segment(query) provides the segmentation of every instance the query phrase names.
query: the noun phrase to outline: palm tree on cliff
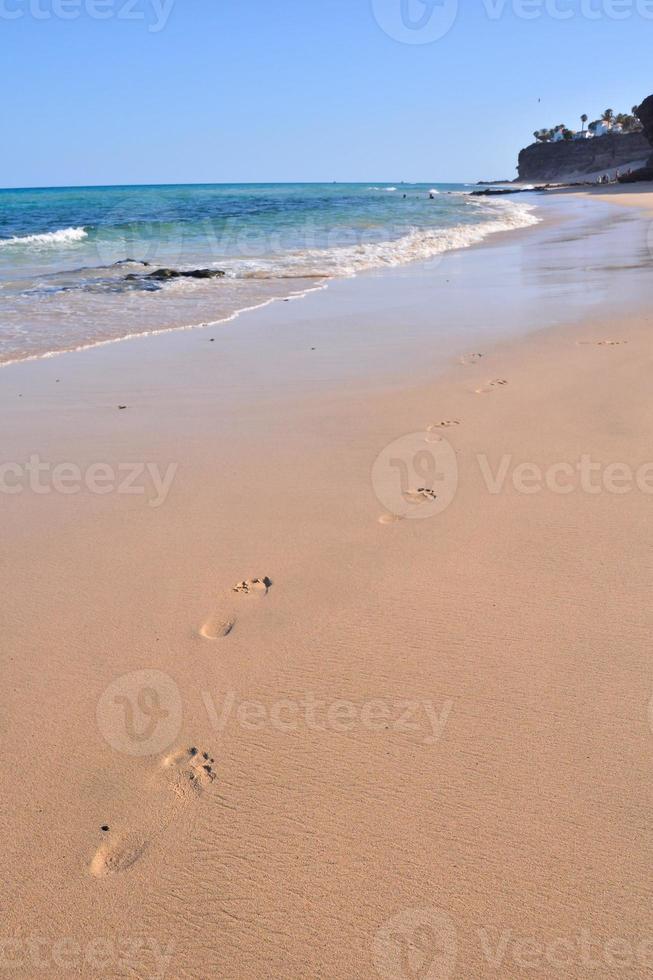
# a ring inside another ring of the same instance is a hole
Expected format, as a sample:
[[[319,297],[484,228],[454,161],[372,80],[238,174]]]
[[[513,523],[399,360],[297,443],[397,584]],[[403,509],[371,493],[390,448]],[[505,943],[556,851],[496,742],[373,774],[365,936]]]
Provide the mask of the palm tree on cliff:
[[[581,132],[584,133],[585,129],[585,126],[588,121],[588,115],[584,113],[581,116],[582,128]]]
[[[612,127],[614,116],[614,111],[611,109],[606,109],[602,115],[601,121],[605,123],[610,130]]]

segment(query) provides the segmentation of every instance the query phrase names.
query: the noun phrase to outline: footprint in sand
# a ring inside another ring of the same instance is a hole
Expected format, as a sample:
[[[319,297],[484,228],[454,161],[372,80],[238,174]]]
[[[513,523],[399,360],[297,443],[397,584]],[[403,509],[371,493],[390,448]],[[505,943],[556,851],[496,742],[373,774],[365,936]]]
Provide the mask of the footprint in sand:
[[[266,595],[272,585],[272,581],[267,576],[261,579],[257,578],[243,581],[233,587],[233,591],[238,593]]]
[[[578,341],[576,345],[582,346],[586,345],[597,346],[616,346],[628,344],[628,340],[618,340],[604,339],[606,340],[594,341]]]
[[[504,379],[494,379],[483,386],[474,390],[478,394],[485,393],[489,393],[495,390],[496,388],[506,386],[508,383],[508,381]]]
[[[467,366],[475,364],[479,362],[482,358],[484,356],[483,353],[477,352],[472,352],[464,354],[460,358],[460,363]]]
[[[216,778],[213,756],[193,746],[169,754],[160,763],[154,777],[154,784],[150,787],[153,792],[167,793],[167,806],[164,798],[163,805],[154,807],[157,815],[149,827],[134,831],[125,828],[107,833],[89,865],[89,872],[95,877],[105,877],[128,870],[141,858],[150,844],[180,816],[182,808],[200,795]],[[134,823],[138,821],[143,807],[134,812]]]
[[[161,766],[170,773],[170,786],[176,796],[183,800],[187,800],[189,796],[198,795],[215,780],[214,759],[208,751],[201,751],[195,746],[188,748],[171,753],[165,757]]]
[[[420,488],[413,489],[403,492],[402,497],[409,503],[418,505],[429,501],[437,500],[437,494],[431,488]],[[397,523],[406,519],[404,515],[396,515],[391,513],[387,513],[378,518],[379,524],[388,525]]]
[[[399,523],[405,519],[403,516],[390,513],[386,513],[379,517],[378,522],[383,525],[389,525]]]
[[[443,441],[443,437],[438,430],[455,426],[460,424],[460,420],[454,419],[452,420],[444,420],[440,422],[431,424],[427,426],[426,431],[425,442],[431,444],[441,442]]]
[[[217,640],[227,637],[235,627],[237,620],[235,613],[230,610],[217,613],[206,621],[199,629],[199,635],[208,640]],[[231,591],[240,595],[263,597],[267,594],[273,583],[269,576],[254,578],[237,583]]]
[[[207,620],[200,629],[200,635],[204,638],[210,640],[215,640],[223,638],[229,635],[233,629],[236,623],[235,617],[231,616],[221,616],[219,615],[214,618]]]
[[[420,488],[416,489],[410,489],[404,492],[403,495],[404,499],[408,502],[417,504],[437,499],[437,494],[431,488]]]
[[[121,872],[130,867],[137,862],[147,848],[147,840],[131,833],[123,835],[116,835],[114,839],[104,842],[96,853],[90,865],[90,873],[96,877],[102,877]]]

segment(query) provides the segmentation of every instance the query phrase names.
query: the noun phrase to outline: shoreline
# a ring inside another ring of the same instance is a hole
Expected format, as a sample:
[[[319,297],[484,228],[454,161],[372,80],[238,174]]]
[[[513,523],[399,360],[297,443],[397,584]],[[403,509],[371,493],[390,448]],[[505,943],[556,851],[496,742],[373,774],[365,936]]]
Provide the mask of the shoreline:
[[[558,227],[566,227],[575,218],[568,205],[569,196],[579,201],[592,196],[576,191],[568,194],[564,191],[557,192],[535,206],[538,216],[538,223],[514,229],[494,231],[481,240],[459,248],[451,249],[426,260],[418,260],[395,266],[366,269],[350,276],[332,277],[295,295],[273,297],[248,309],[240,310],[218,320],[200,324],[168,327],[85,344],[78,348],[39,354],[0,363],[0,368],[11,368],[15,370],[50,362],[59,362],[63,355],[75,358],[121,346],[124,340],[129,348],[131,341],[164,342],[168,337],[172,343],[176,335],[201,336],[207,331],[236,322],[243,325],[247,335],[252,327],[257,328],[258,318],[268,309],[283,310],[282,304],[300,300],[304,301],[320,292],[325,300],[333,290],[346,290],[348,299],[358,307],[357,291],[364,297],[378,283],[402,282],[407,276],[422,281],[433,275],[437,276],[442,266],[457,266],[458,258],[467,255],[476,257],[475,267],[470,274],[474,275],[482,269],[482,256],[487,253],[490,257],[496,249],[512,249],[517,251],[539,241]],[[593,234],[592,223],[581,221],[578,235]],[[496,328],[494,340],[499,343],[504,337],[504,328]],[[316,308],[306,312],[308,317],[324,315]],[[638,210],[644,213],[650,204],[638,202]],[[611,194],[604,192],[606,197],[620,197],[616,187]],[[529,329],[537,330],[546,325],[545,321]],[[339,313],[343,306],[342,302],[334,306]],[[439,279],[448,281],[446,271]],[[274,323],[278,318],[273,314],[270,319]]]
[[[154,978],[165,952],[170,976],[368,977],[396,968],[394,938],[423,924],[457,976],[524,976],[516,944],[533,936],[539,948],[589,931],[597,957],[616,936],[629,944],[634,963],[653,931],[648,892],[651,735],[647,709],[653,687],[646,616],[650,558],[644,527],[651,497],[636,484],[650,458],[650,254],[647,235],[652,194],[643,210],[597,209],[585,198],[555,200],[542,224],[432,260],[339,281],[296,304],[271,303],[210,338],[204,328],[149,336],[143,348],[117,343],[55,358],[18,362],[4,375],[0,403],[7,425],[3,478],[23,490],[2,495],[5,699],[1,880],[8,882],[5,934],[23,943],[37,920],[46,975],[62,975],[53,949],[63,935],[85,950],[100,936],[113,944],[105,976],[125,975],[116,937],[141,939],[132,973]],[[573,950],[555,970],[571,980],[585,969]],[[510,935],[498,968],[488,956],[487,939]],[[17,976],[31,976],[27,947],[19,946]],[[596,467],[584,487],[583,458]],[[89,975],[88,966],[75,960],[72,975]],[[162,730],[150,708],[168,712]],[[35,455],[49,470],[25,469]]]
[[[208,329],[223,325],[275,303],[294,301],[324,290],[344,279],[358,279],[393,271],[405,265],[424,267],[452,252],[475,250],[498,245],[509,239],[519,241],[521,237],[537,230],[543,224],[546,228],[552,221],[564,221],[566,216],[562,212],[552,218],[539,199],[530,207],[536,210],[538,219],[536,224],[505,230],[489,231],[485,238],[465,245],[454,247],[430,259],[419,259],[396,266],[372,268],[358,271],[348,276],[328,276],[321,282],[286,296],[273,296],[249,307],[242,308],[215,320],[184,325],[158,328],[82,344],[75,347],[18,357],[14,359],[0,361],[0,369],[25,363],[56,358],[66,354],[75,354],[109,345],[173,333]],[[551,188],[547,191],[547,197],[570,196],[581,198],[597,197],[608,198],[608,202],[633,207],[643,212],[652,211],[647,189],[637,185],[619,185],[607,187],[589,187],[582,189],[576,186]]]
[[[482,245],[498,236],[508,235],[537,225],[541,219],[534,216],[532,220],[526,220],[528,213],[538,210],[535,205],[521,205],[507,202],[502,214],[500,202],[494,220],[476,225],[443,226],[429,231],[425,228],[415,229],[391,242],[374,243],[375,247],[391,244],[395,246],[408,241],[414,232],[424,234],[433,233],[446,235],[453,231],[472,235],[471,240],[455,245],[450,244],[429,256],[416,259],[374,264],[347,273],[314,275],[307,274],[296,279],[312,283],[306,287],[287,294],[273,295],[247,306],[227,312],[213,319],[192,323],[150,328],[115,337],[110,337],[88,342],[84,341],[75,346],[12,357],[7,360],[0,360],[0,368],[28,361],[48,358],[67,353],[74,353],[112,343],[132,340],[142,336],[155,336],[173,331],[183,331],[213,327],[230,322],[239,317],[275,302],[303,298],[315,291],[328,288],[330,283],[402,267],[404,265],[428,263],[451,252],[464,250]],[[497,227],[511,222],[515,209],[520,209],[523,213],[522,224],[511,228]],[[270,283],[283,281],[284,276],[277,280],[271,276]],[[331,250],[325,249],[325,255]],[[347,247],[339,249],[344,252]],[[258,281],[253,277],[252,282]]]

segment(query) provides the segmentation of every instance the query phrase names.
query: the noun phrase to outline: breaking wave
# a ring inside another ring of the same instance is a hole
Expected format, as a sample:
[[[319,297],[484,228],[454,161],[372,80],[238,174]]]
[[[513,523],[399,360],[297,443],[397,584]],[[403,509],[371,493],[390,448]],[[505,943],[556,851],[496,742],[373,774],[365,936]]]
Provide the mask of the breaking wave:
[[[225,265],[228,278],[328,278],[354,275],[368,269],[397,266],[410,262],[429,259],[451,250],[469,247],[480,242],[492,234],[523,228],[539,223],[532,206],[510,202],[493,202],[485,207],[497,217],[481,222],[434,229],[409,228],[404,235],[393,240],[377,242],[361,242],[357,244],[323,249],[309,249],[291,252],[272,258],[233,260]]]
[[[61,229],[53,232],[23,236],[16,236],[6,239],[0,240],[0,248],[11,246],[42,246],[47,247],[73,244],[87,238],[87,233],[83,227]]]

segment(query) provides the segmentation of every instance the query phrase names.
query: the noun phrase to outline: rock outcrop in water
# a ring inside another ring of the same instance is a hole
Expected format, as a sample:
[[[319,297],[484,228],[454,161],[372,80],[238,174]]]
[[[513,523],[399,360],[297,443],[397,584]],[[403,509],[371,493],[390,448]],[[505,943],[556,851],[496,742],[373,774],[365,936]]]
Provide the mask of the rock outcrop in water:
[[[125,279],[131,281],[142,279],[160,281],[165,281],[178,278],[209,279],[225,277],[225,272],[222,270],[208,269],[182,270],[176,270],[168,268],[161,268],[142,276],[132,273],[126,276]]]

